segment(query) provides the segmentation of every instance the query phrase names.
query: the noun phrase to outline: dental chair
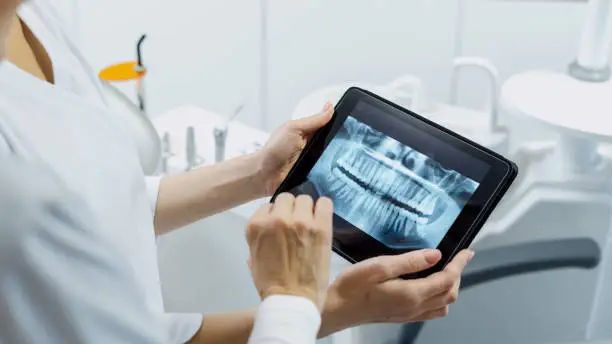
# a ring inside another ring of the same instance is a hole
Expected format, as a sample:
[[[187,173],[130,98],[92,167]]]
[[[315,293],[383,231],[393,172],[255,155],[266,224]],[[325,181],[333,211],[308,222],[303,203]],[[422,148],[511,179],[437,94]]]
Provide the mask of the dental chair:
[[[461,291],[490,282],[514,276],[561,269],[575,268],[582,269],[592,269],[598,266],[601,260],[601,251],[597,243],[593,239],[577,238],[534,242],[506,246],[482,250],[474,258],[467,267],[462,278]],[[385,344],[417,344],[420,332],[426,324],[422,322],[404,325],[397,341],[390,341]]]

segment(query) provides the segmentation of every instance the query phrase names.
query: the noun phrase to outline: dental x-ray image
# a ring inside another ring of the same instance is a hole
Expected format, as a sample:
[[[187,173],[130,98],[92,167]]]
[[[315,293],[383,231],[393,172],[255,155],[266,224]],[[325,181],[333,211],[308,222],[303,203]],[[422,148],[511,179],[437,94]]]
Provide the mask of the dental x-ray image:
[[[349,116],[323,153],[307,177],[310,189],[315,189],[318,197],[325,196],[330,197],[334,202],[334,213],[390,248],[395,249],[411,249],[436,248],[444,237],[469,199],[478,187],[479,183],[453,170],[444,168],[440,163],[359,121]]]

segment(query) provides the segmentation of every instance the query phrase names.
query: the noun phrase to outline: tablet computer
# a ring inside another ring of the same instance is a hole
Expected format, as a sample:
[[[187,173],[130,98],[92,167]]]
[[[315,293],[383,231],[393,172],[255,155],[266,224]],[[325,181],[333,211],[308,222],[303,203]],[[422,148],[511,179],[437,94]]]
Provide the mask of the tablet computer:
[[[286,178],[273,196],[272,202],[279,193],[289,192],[295,195],[307,194],[316,199],[325,195],[334,201],[334,219],[333,250],[349,261],[355,263],[375,256],[397,254],[427,248],[438,248],[442,253],[443,259],[433,268],[410,277],[421,277],[442,269],[460,250],[468,247],[518,174],[518,168],[513,162],[478,144],[368,91],[355,87],[349,89],[338,102],[333,116],[329,123],[317,132],[309,142]]]

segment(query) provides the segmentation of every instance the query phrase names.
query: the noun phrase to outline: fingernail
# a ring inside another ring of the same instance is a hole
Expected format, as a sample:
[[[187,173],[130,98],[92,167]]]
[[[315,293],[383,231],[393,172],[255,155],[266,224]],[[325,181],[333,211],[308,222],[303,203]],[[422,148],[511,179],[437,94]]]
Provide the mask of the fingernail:
[[[332,106],[331,103],[328,102],[324,105],[323,110],[324,111],[328,111],[330,110]]]
[[[440,259],[441,258],[441,254],[439,250],[433,249],[427,249],[429,250],[424,250],[423,253],[425,259],[429,264],[433,264],[437,263]]]
[[[475,255],[475,252],[471,250],[468,250],[468,262],[472,260]]]

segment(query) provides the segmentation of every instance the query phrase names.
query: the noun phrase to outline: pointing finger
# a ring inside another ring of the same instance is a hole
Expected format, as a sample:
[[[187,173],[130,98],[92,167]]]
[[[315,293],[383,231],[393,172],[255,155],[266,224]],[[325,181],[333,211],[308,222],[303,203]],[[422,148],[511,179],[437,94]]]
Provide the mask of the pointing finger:
[[[333,204],[332,200],[326,197],[322,197],[317,200],[314,211],[314,215],[315,221],[318,227],[323,229],[326,228],[331,228],[333,223]]]
[[[279,218],[284,219],[288,221],[290,218],[294,208],[295,197],[289,193],[282,193],[275,198],[274,204],[272,208],[272,214],[275,218]]]
[[[314,202],[309,195],[301,195],[296,198],[294,208],[294,212],[293,219],[297,226],[299,226],[303,229],[309,228],[313,220],[314,212]]]

